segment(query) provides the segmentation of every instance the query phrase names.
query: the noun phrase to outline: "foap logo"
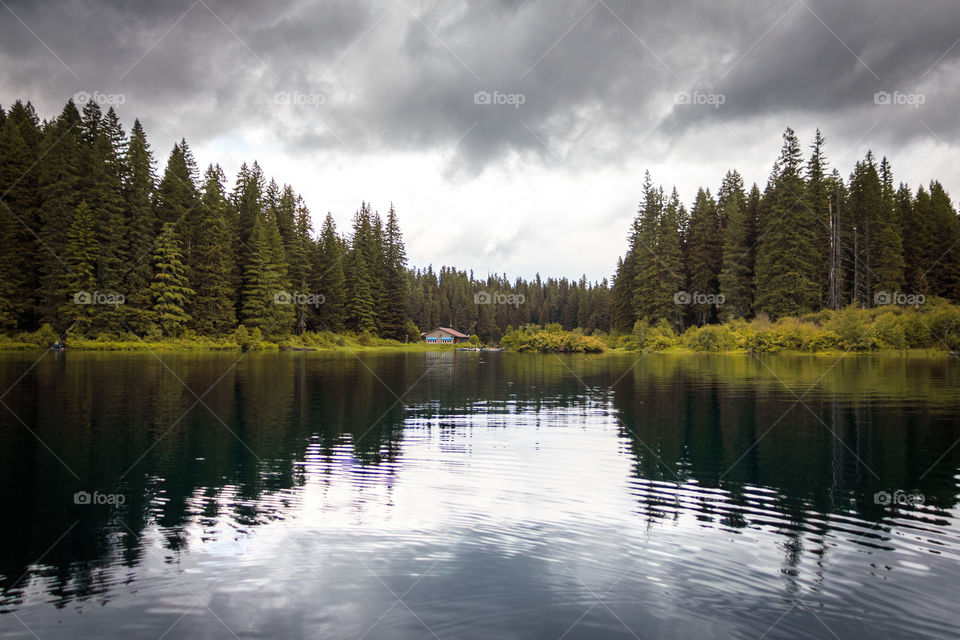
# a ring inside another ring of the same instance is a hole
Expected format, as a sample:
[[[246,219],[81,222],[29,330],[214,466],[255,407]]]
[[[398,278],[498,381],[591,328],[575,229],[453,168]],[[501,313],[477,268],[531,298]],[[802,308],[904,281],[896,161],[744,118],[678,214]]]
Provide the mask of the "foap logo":
[[[478,91],[473,94],[474,104],[481,105],[502,105],[513,106],[516,110],[526,101],[524,93],[502,93],[498,91],[491,92],[485,91]]]
[[[500,292],[491,293],[486,291],[480,291],[474,294],[474,300],[475,304],[502,304],[517,307],[525,303],[525,296],[522,294],[515,294],[511,293],[507,294]]]
[[[879,91],[874,94],[874,104],[879,105],[889,105],[912,106],[916,109],[926,102],[925,94],[904,93],[897,91],[892,92],[884,91]]]
[[[279,291],[274,294],[274,304],[292,304],[304,306],[311,306],[318,307],[326,302],[324,294],[319,294]]]
[[[718,306],[724,304],[725,298],[724,294],[708,294],[696,292],[691,293],[684,291],[680,291],[674,294],[674,303],[678,305],[702,304]]]
[[[81,91],[73,95],[74,102],[81,106],[91,102],[95,103],[101,106],[115,106],[125,104],[125,94],[102,93],[98,91],[91,92]]]
[[[674,103],[677,105],[687,105],[710,106],[717,109],[726,102],[725,94],[719,93],[703,93],[695,91],[691,93],[685,92],[676,93],[674,97]]]
[[[901,506],[906,506],[923,505],[925,501],[925,496],[920,493],[907,493],[901,490],[897,490],[892,493],[885,491],[879,491],[874,494],[874,503],[883,506],[890,506],[894,505]]]
[[[274,104],[285,105],[309,106],[318,107],[325,104],[325,95],[315,93],[289,92],[283,91],[274,93]]]
[[[104,305],[117,306],[125,304],[125,296],[119,293],[94,291],[94,292],[80,291],[73,294],[73,304],[90,305],[90,304],[99,305]]]
[[[81,490],[73,494],[73,502],[77,505],[100,505],[121,506],[125,503],[127,497],[123,494],[108,494],[95,491],[91,493],[90,492]]]
[[[893,304],[903,306],[911,306],[918,307],[925,303],[925,294],[909,294],[897,292],[878,291],[874,296],[874,306],[883,306]]]

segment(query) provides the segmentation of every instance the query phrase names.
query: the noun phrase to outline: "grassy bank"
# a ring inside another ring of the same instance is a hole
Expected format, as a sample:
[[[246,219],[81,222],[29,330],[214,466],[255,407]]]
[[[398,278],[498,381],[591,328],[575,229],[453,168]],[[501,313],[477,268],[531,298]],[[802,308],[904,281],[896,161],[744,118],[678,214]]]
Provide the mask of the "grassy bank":
[[[678,331],[665,319],[653,324],[639,320],[629,334],[595,332],[590,336],[578,329],[566,332],[559,324],[509,328],[498,345],[514,352],[555,353],[643,352],[812,353],[828,355],[838,353],[905,353],[925,355],[960,352],[960,307],[936,300],[918,308],[889,306],[866,309],[849,308],[837,311],[826,310],[796,318],[788,317],[774,322],[763,316],[747,321],[742,319]],[[274,350],[286,349],[443,351],[465,346],[480,346],[479,340],[474,336],[468,345],[404,343],[367,334],[320,332],[308,332],[300,336],[265,338],[257,328],[251,331],[242,326],[227,336],[209,337],[188,333],[178,338],[138,337],[131,334],[102,334],[97,337],[68,336],[68,348],[72,350],[113,351]],[[58,334],[46,326],[36,332],[0,337],[0,350],[46,349],[56,341]]]
[[[783,318],[773,323],[765,317],[690,328],[679,334],[666,320],[653,325],[641,321],[636,323],[633,332],[608,341],[608,345],[626,351],[756,352],[761,353],[796,352],[810,353],[879,352],[898,352],[913,351],[924,353],[960,351],[960,307],[944,303],[935,303],[923,308],[909,308],[889,306],[866,309],[849,308],[837,311],[826,310],[796,318]]]
[[[328,351],[341,350],[366,351],[377,350],[436,351],[454,350],[458,345],[428,344],[420,342],[405,343],[364,334],[320,332],[308,332],[300,336],[288,336],[268,340],[256,329],[248,331],[243,327],[229,335],[220,337],[212,337],[187,334],[178,338],[147,337],[141,338],[132,334],[102,334],[96,337],[67,336],[67,348],[72,351],[208,351],[225,350],[248,351],[276,351],[284,349],[303,349]],[[34,333],[21,333],[15,336],[0,336],[0,350],[24,350],[47,349],[57,341],[57,333],[46,327]]]

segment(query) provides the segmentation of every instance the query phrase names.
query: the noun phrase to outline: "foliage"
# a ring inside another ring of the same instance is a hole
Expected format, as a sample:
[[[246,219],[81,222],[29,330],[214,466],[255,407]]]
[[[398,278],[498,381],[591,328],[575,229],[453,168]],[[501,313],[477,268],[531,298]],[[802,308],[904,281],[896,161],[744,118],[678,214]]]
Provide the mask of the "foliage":
[[[515,329],[507,332],[500,341],[500,346],[519,352],[597,353],[604,351],[607,346],[597,338],[563,330],[559,325],[549,325],[544,330],[534,326]]]

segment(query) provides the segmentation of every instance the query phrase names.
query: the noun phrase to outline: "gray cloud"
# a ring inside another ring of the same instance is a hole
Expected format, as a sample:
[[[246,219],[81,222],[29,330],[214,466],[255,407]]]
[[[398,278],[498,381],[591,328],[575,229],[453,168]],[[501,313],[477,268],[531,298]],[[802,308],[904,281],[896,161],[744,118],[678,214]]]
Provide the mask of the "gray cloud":
[[[304,148],[360,152],[450,148],[452,168],[473,174],[511,152],[530,153],[546,163],[580,164],[615,160],[658,137],[679,133],[692,126],[793,111],[816,117],[834,138],[849,135],[830,126],[866,115],[887,121],[878,134],[898,142],[930,134],[927,127],[952,144],[958,129],[951,112],[958,96],[953,74],[960,46],[927,72],[957,38],[960,5],[948,0],[924,0],[916,4],[787,0],[764,3],[665,3],[628,0],[586,1],[557,6],[541,2],[464,2],[457,5],[397,2],[252,3],[87,3],[66,0],[41,3],[13,2],[10,7],[78,77],[79,81],[11,14],[2,22],[0,52],[6,101],[25,94],[50,112],[76,90],[98,90],[126,94],[125,114],[138,114],[169,138],[185,135],[198,142],[267,123],[293,152]],[[925,92],[923,109],[875,108],[875,91]],[[272,98],[279,92],[323,95],[325,103],[278,109]],[[673,103],[679,93],[723,93],[722,106]],[[521,106],[473,103],[475,92],[523,95]]]
[[[466,183],[492,169],[513,166],[556,173],[561,180],[591,172],[656,166],[664,183],[679,182],[685,201],[693,197],[689,167],[740,167],[749,181],[764,181],[785,125],[806,132],[819,125],[829,139],[828,153],[845,173],[867,145],[894,158],[917,158],[910,148],[937,148],[936,166],[947,186],[960,187],[960,173],[943,175],[944,159],[956,153],[960,128],[954,116],[958,93],[960,5],[953,0],[848,0],[769,0],[747,3],[638,0],[579,0],[568,4],[523,0],[441,2],[406,0],[253,1],[197,0],[151,3],[14,0],[0,10],[0,104],[29,97],[46,118],[58,112],[66,98],[81,90],[120,93],[127,99],[118,110],[127,127],[140,116],[160,159],[181,135],[193,144],[246,149],[249,139],[266,139],[280,145],[291,161],[362,163],[372,156],[413,152],[436,156],[448,184]],[[885,91],[899,96],[923,95],[924,105],[874,104],[874,94]],[[628,219],[632,211],[615,212],[613,197],[598,202],[594,215],[604,220]],[[477,94],[501,97],[507,104],[475,104]],[[722,104],[690,104],[711,95],[722,95]],[[276,104],[277,95],[289,96],[288,104]],[[920,166],[924,180],[935,176]],[[672,163],[675,175],[663,175]]]

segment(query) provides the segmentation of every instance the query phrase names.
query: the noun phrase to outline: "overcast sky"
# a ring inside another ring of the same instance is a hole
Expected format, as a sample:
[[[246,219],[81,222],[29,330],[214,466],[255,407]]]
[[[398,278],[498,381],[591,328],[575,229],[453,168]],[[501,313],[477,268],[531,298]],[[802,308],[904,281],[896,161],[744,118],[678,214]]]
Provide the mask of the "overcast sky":
[[[6,108],[16,97],[32,100],[42,118],[53,117],[74,94],[114,103],[127,129],[140,117],[161,168],[174,142],[185,136],[202,167],[219,161],[232,181],[242,161],[258,160],[266,173],[302,192],[317,224],[330,210],[344,231],[362,199],[384,213],[392,200],[400,215],[411,265],[452,264],[478,273],[610,276],[637,205],[645,168],[668,189],[675,184],[688,207],[700,184],[714,191],[730,167],[763,186],[786,126],[793,126],[806,146],[818,125],[826,135],[828,159],[846,176],[868,148],[891,159],[896,179],[915,185],[939,177],[954,198],[960,193],[960,165],[956,162],[960,129],[960,3],[955,0],[783,0],[676,2],[628,0],[422,2],[399,0],[121,2],[2,0],[0,13],[0,103]]]

